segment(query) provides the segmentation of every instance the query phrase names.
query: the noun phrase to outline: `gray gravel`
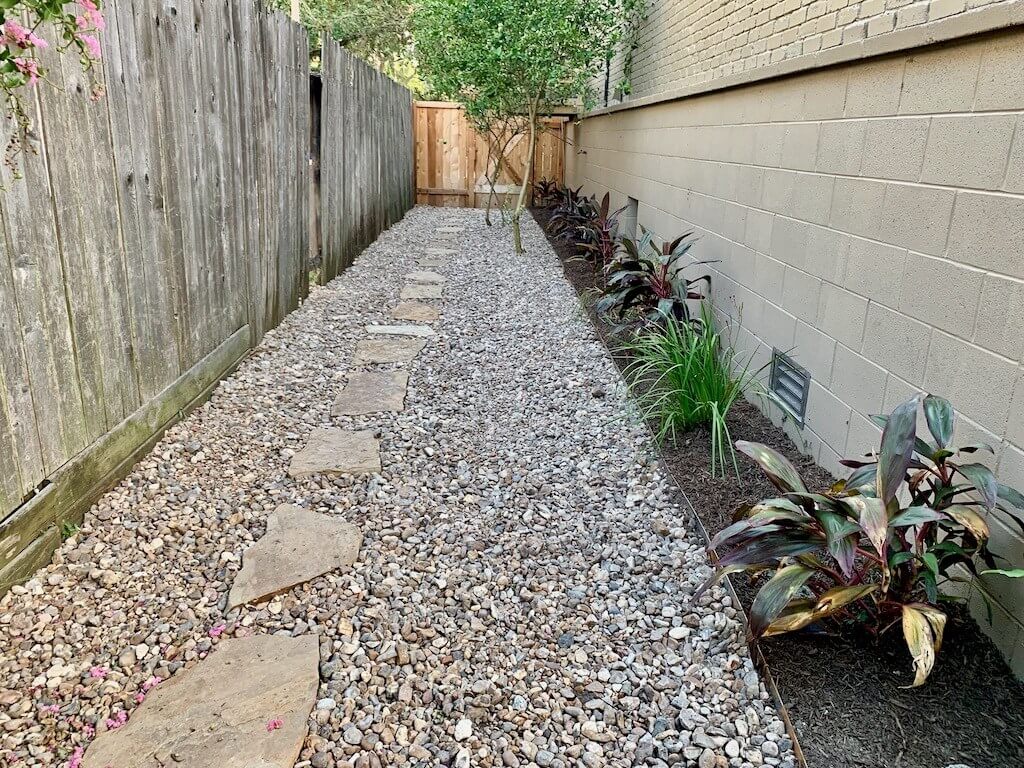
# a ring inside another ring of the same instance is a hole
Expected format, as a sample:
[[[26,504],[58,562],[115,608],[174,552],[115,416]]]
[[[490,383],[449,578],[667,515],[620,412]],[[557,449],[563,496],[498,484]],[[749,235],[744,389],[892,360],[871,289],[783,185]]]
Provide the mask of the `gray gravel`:
[[[746,651],[736,609],[719,589],[694,602],[691,595],[710,572],[704,554],[656,465],[648,436],[625,399],[617,373],[594,334],[543,235],[531,219],[523,223],[527,256],[512,255],[508,231],[485,228],[479,212],[418,208],[378,240],[346,274],[310,296],[216,392],[210,402],[172,430],[117,488],[105,495],[47,569],[0,600],[0,764],[61,765],[108,719],[133,710],[146,682],[195,663],[226,637],[255,632],[316,633],[321,641],[321,687],[299,766],[667,766],[793,766],[790,742]],[[406,410],[398,414],[331,417],[331,406],[366,325],[394,323],[387,314],[424,249],[441,246],[434,229],[451,223],[465,227],[452,243],[457,253],[435,271],[446,277],[438,333],[412,363]],[[243,550],[262,534],[269,511],[287,501],[359,524],[366,537],[356,566],[317,579],[261,606],[222,613]],[[383,473],[369,478],[288,478],[287,463],[315,427],[374,429],[381,440]]]

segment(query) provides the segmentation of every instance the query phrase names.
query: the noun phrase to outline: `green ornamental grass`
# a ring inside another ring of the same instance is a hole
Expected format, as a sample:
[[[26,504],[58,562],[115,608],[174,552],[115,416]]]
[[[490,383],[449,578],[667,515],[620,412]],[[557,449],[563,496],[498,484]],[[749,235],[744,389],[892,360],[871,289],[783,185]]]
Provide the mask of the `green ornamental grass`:
[[[752,356],[742,360],[731,344],[729,338],[716,328],[708,311],[702,311],[702,322],[688,323],[668,320],[643,332],[627,345],[634,358],[627,371],[643,415],[658,424],[656,436],[661,441],[702,425],[707,425],[711,434],[711,474],[725,476],[729,461],[738,475],[738,469],[726,418],[731,407],[755,382],[764,367],[752,371]]]

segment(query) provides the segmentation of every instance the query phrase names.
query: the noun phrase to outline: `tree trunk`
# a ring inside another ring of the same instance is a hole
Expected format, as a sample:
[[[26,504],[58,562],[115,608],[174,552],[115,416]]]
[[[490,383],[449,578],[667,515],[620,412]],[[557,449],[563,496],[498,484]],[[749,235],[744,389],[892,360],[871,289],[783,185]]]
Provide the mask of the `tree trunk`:
[[[537,113],[540,95],[530,103],[528,116],[529,122],[529,139],[527,157],[523,174],[522,185],[519,194],[516,208],[512,216],[512,222],[515,251],[520,256],[523,252],[520,223],[526,200],[528,187],[531,183],[531,174],[533,166],[537,131]]]

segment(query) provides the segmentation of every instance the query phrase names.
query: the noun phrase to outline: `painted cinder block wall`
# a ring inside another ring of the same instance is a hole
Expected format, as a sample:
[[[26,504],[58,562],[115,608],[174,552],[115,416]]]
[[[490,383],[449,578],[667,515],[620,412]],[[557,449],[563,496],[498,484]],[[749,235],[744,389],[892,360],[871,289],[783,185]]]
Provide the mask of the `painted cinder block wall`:
[[[891,0],[739,3],[664,2],[653,5],[635,60],[632,94],[625,103],[597,110],[575,126],[567,179],[593,193],[610,190],[617,205],[636,199],[639,223],[665,238],[694,229],[701,237],[695,257],[712,260],[714,307],[738,318],[737,345],[765,362],[774,347],[791,353],[813,376],[804,428],[766,406],[800,448],[838,476],[846,473],[837,460],[876,447],[880,434],[867,415],[887,411],[919,390],[949,397],[958,411],[957,442],[990,442],[996,455],[983,457],[1005,482],[1024,489],[1024,26],[1024,1],[968,8],[965,0],[907,4]],[[975,614],[1019,673],[1024,673],[1024,582],[994,578],[967,591]],[[993,550],[1024,566],[1024,540],[1002,515],[992,513]],[[986,619],[982,590],[996,605],[992,625]]]

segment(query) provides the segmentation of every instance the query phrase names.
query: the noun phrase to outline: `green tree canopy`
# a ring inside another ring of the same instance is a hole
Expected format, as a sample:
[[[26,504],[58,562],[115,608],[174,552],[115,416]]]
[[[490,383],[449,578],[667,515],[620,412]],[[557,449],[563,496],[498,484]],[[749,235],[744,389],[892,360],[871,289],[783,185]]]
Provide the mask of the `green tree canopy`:
[[[433,93],[460,102],[475,121],[516,114],[526,116],[530,134],[530,147],[518,204],[512,219],[517,251],[521,251],[519,221],[524,206],[536,136],[537,117],[561,105],[579,101],[586,107],[594,103],[592,86],[617,47],[642,0],[419,0],[414,17],[413,29],[417,62]]]

